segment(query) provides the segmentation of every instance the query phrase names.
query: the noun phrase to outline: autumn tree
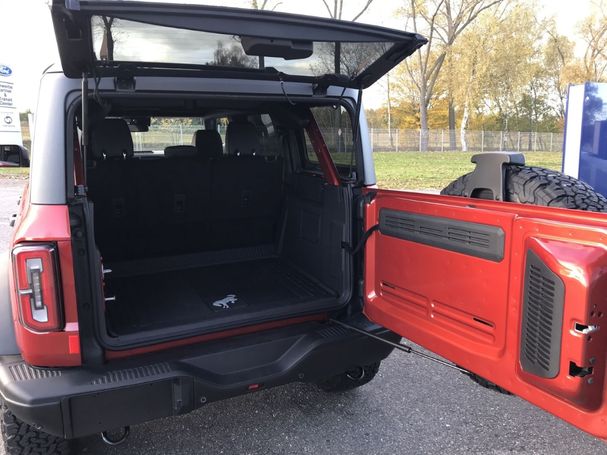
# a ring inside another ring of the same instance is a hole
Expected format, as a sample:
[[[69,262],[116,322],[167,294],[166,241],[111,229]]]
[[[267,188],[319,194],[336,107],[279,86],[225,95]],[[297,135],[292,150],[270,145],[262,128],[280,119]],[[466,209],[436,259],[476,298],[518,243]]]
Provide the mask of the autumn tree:
[[[452,49],[458,63],[457,72],[451,76],[455,79],[453,96],[455,101],[461,108],[460,136],[463,150],[467,150],[466,133],[471,115],[475,110],[497,111],[498,117],[504,120],[503,129],[507,129],[510,117],[519,115],[519,103],[524,93],[535,99],[545,95],[546,84],[542,74],[541,56],[540,47],[535,43],[541,43],[541,29],[537,24],[533,9],[527,3],[518,2],[483,15],[461,38],[458,44]]]
[[[543,47],[542,71],[549,85],[549,89],[555,99],[555,105],[554,109],[556,114],[561,120],[564,119],[565,113],[567,89],[569,83],[576,82],[575,72],[574,68],[577,64],[574,51],[575,49],[575,43],[564,35],[561,35],[557,32],[554,20],[549,20],[545,29],[546,42]]]
[[[603,0],[594,4],[590,13],[578,26],[578,33],[585,44],[585,51],[583,57],[584,74],[586,79],[599,82],[607,80],[607,2]]]
[[[415,32],[425,35],[428,39],[428,43],[416,55],[412,62],[405,61],[407,72],[417,88],[420,113],[420,126],[422,134],[421,146],[423,151],[427,149],[428,118],[428,109],[434,95],[437,82],[449,53],[463,31],[476,21],[481,13],[498,5],[508,0],[408,0],[407,5],[402,12],[406,18],[405,27]]]

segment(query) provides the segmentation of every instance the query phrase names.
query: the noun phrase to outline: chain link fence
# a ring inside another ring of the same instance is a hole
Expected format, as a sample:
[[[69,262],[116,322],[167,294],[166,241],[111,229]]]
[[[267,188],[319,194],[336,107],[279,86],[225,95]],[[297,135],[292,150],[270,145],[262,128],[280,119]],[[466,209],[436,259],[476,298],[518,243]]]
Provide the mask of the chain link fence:
[[[376,152],[433,151],[463,151],[461,134],[459,130],[440,130],[434,129],[424,132],[420,130],[406,129],[391,129],[369,128],[372,148]],[[510,151],[527,152],[544,151],[561,152],[563,148],[563,133],[551,133],[504,131],[476,131],[468,130],[465,138],[468,151]]]
[[[404,129],[391,129],[369,128],[372,151],[379,152],[436,151],[463,151],[460,130],[428,130],[424,136],[422,130]],[[496,151],[517,151],[521,152],[540,151],[561,152],[563,147],[563,133],[550,133],[503,131],[468,131],[466,135],[467,150],[471,152]],[[135,150],[161,150],[170,145],[191,144],[192,138],[196,130],[203,128],[203,125],[153,125],[146,133],[133,133]],[[341,150],[337,143],[343,142],[343,137],[352,133],[349,129],[335,129],[335,134],[325,134],[325,140],[331,150]],[[225,135],[225,127],[218,129],[223,139]]]

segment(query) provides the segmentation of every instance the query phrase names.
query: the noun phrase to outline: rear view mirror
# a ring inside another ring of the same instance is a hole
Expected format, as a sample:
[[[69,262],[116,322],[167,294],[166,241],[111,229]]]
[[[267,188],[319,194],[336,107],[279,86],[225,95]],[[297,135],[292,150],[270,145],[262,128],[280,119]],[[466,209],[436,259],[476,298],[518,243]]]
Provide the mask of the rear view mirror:
[[[241,42],[244,52],[250,56],[278,57],[286,60],[303,59],[310,57],[313,53],[313,45],[312,41],[263,38],[245,36],[241,36]]]

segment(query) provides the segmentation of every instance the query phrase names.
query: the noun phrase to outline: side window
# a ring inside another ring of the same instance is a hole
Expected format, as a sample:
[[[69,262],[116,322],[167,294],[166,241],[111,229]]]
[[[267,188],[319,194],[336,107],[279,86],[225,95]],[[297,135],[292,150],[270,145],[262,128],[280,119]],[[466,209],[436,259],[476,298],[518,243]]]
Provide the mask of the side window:
[[[349,178],[356,167],[354,148],[353,133],[351,118],[349,112],[343,107],[323,106],[311,108],[312,114],[314,117],[333,161],[340,175],[343,177]],[[312,168],[316,167],[318,163],[318,159],[315,152],[307,132],[305,133],[306,150],[306,160],[308,165]]]

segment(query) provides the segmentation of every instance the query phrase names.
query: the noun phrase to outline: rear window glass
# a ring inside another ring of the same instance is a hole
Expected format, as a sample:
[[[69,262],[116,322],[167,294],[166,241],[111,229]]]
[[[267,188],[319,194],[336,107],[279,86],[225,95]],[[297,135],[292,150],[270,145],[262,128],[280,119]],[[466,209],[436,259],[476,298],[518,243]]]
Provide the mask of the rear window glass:
[[[352,171],[356,166],[353,139],[353,133],[350,113],[343,107],[324,106],[311,108],[312,113],[330,153],[332,159],[342,177],[350,177]],[[305,133],[306,146],[306,161],[312,168],[318,164],[318,159],[315,152],[307,132]]]
[[[151,117],[148,131],[142,132],[131,132],[135,153],[140,152],[149,152],[162,153],[166,147],[178,145],[191,145],[195,132],[205,128],[202,118]]]
[[[312,76],[337,72],[353,77],[357,76],[393,46],[394,42],[345,42],[341,43],[313,42],[313,55],[303,59],[287,60],[276,57],[264,57],[262,66],[260,57],[246,55],[239,36],[228,35],[154,25],[114,18],[94,16],[92,20],[93,47],[97,60],[188,64],[257,69],[261,67],[271,67],[286,74]],[[340,67],[338,72],[335,67],[336,46],[338,46]]]
[[[199,130],[209,129],[209,120],[211,120],[212,128],[218,132],[225,147],[228,124],[234,119],[227,117],[197,118],[171,117],[151,117],[148,131],[131,132],[135,153],[149,153],[162,154],[167,147],[179,145],[193,145],[195,132]],[[275,125],[270,114],[253,114],[237,116],[241,122],[244,116],[246,121],[254,125],[261,145],[258,155],[273,157],[281,155],[282,137],[278,129]],[[224,154],[229,152],[225,149]]]

